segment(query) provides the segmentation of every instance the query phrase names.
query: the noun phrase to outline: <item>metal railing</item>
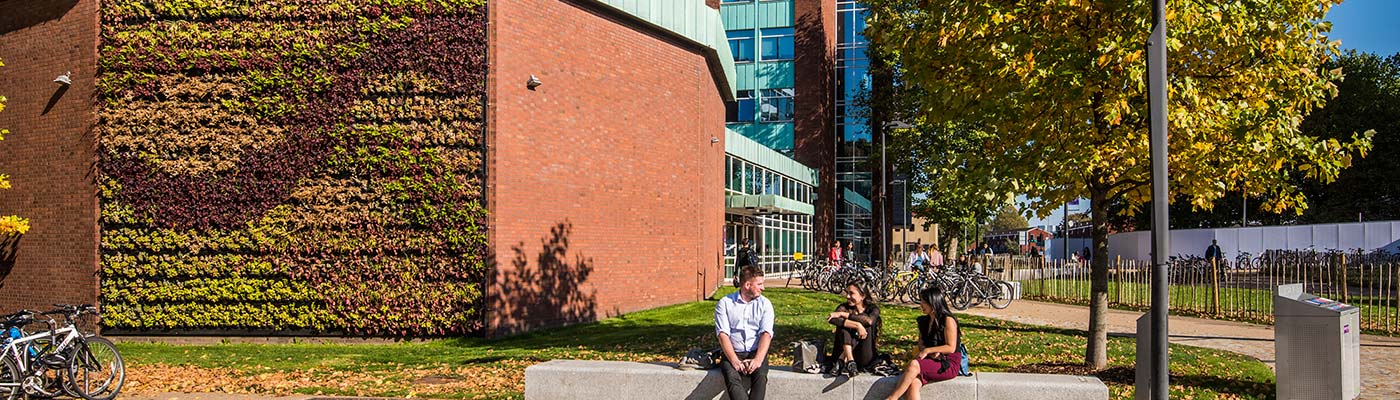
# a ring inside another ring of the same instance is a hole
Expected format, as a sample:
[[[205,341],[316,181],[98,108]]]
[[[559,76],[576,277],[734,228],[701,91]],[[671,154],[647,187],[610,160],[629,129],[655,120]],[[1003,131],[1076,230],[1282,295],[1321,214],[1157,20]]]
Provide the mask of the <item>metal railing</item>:
[[[1360,307],[1363,331],[1392,335],[1400,334],[1400,267],[1400,256],[1384,253],[1293,251],[1271,251],[1258,257],[1243,256],[1233,260],[1212,261],[1199,257],[1174,257],[1168,269],[1170,288],[1170,311],[1176,314],[1256,322],[1269,324],[1273,323],[1273,294],[1278,285],[1304,283],[1308,292]],[[1091,285],[1090,263],[1015,256],[995,256],[975,260],[989,266],[1003,268],[1001,279],[1020,281],[1024,298],[1074,304],[1088,304]],[[1151,262],[1115,259],[1109,262],[1107,297],[1110,307],[1143,310],[1150,308]]]

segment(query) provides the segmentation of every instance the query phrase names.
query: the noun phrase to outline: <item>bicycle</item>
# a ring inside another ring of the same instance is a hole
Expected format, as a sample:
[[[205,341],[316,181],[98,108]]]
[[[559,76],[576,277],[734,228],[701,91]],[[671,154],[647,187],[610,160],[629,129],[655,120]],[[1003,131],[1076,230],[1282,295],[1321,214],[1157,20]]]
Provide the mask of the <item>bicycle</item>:
[[[96,308],[90,305],[76,306],[57,304],[58,309],[42,313],[26,310],[4,316],[6,330],[19,333],[10,335],[0,353],[0,398],[17,399],[24,395],[35,397],[54,397],[62,394],[92,400],[111,400],[119,393],[125,379],[125,369],[119,353],[110,341],[81,331],[76,322],[84,314],[97,314]],[[36,316],[64,315],[65,327],[57,328],[57,321],[50,317],[44,321],[48,326],[48,331],[25,335],[22,328],[37,321]]]
[[[949,297],[952,301],[951,305],[958,310],[964,310],[970,307],[986,303],[997,309],[1004,309],[1010,305],[1014,289],[1009,282],[993,279],[983,274],[965,267],[960,278],[952,287]]]

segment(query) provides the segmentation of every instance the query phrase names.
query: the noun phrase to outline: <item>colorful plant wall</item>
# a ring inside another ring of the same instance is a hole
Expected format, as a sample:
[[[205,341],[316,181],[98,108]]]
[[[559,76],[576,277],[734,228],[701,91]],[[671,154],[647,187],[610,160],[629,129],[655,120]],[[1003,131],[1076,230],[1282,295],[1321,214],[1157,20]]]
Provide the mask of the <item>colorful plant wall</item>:
[[[0,216],[0,243],[5,243],[11,240],[18,235],[26,233],[29,228],[29,224],[27,219],[12,215],[7,216]],[[0,190],[9,189],[11,185],[8,179],[8,175],[0,174]],[[0,95],[0,111],[4,110],[7,99],[4,95]],[[6,129],[0,126],[0,140],[4,140],[4,136],[10,132]],[[4,63],[0,60],[0,67],[4,67]]]
[[[453,335],[480,330],[486,225],[482,198],[482,133],[486,67],[486,21],[484,0],[107,0],[102,2],[98,121],[101,216],[101,293],[104,327],[138,331],[239,330],[391,336]]]

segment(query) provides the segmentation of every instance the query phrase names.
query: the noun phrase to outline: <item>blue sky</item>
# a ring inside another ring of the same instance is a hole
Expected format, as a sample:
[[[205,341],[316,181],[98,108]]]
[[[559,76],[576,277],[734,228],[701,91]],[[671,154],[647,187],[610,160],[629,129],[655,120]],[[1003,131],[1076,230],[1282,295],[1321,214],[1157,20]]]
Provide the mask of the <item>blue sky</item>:
[[[1383,57],[1400,52],[1400,0],[1345,0],[1342,4],[1332,8],[1325,19],[1334,23],[1329,38],[1342,40],[1342,49],[1354,49],[1365,52],[1375,53]]]

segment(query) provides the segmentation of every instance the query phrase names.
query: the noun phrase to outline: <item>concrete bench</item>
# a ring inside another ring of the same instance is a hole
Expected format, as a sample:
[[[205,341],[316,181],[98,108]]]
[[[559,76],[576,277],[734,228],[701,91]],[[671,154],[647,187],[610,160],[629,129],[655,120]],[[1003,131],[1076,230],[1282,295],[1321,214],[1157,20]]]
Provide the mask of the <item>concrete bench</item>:
[[[639,399],[666,399],[711,400],[724,398],[724,382],[720,370],[679,370],[671,363],[645,363],[610,361],[555,360],[528,367],[525,372],[525,400],[605,399],[614,400]],[[1096,377],[1084,376],[979,372],[970,377],[962,377],[923,386],[920,397],[931,399],[964,399],[987,400],[1017,399],[1060,400],[1106,400],[1110,396],[1106,385]],[[791,372],[787,367],[773,367],[769,373],[767,398],[779,400],[851,400],[882,399],[892,391],[899,377],[881,377],[863,374],[853,379],[842,376],[833,378],[821,375]]]

